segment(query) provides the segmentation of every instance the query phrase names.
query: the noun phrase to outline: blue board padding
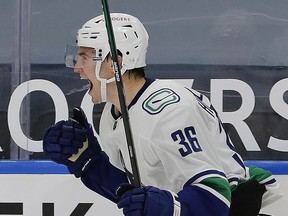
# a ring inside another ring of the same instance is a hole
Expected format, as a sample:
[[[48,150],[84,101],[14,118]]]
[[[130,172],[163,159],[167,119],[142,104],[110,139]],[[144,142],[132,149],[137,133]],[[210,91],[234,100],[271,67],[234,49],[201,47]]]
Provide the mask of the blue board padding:
[[[58,164],[52,161],[40,160],[35,161],[33,160],[0,160],[0,174],[69,174],[68,170],[67,170],[66,166]],[[245,166],[255,166],[271,171],[275,175],[288,175],[288,161],[245,161]]]
[[[69,172],[66,166],[58,164],[52,161],[36,160],[38,161],[28,160],[13,160],[15,161],[7,160],[0,160],[0,174],[69,174]]]
[[[248,166],[256,166],[270,171],[275,175],[288,175],[288,161],[264,161],[259,160],[255,161],[245,161],[245,165]]]

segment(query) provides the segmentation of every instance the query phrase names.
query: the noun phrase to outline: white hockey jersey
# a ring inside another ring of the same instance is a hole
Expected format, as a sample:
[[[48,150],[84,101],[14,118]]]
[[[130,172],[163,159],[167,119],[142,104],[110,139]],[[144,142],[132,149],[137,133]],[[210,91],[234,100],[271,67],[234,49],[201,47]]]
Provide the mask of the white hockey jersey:
[[[129,106],[129,113],[130,121],[141,179],[143,185],[151,185],[160,188],[172,191],[176,193],[183,189],[183,185],[188,182],[192,184],[209,177],[216,177],[227,178],[230,184],[237,184],[238,181],[245,178],[245,167],[241,158],[237,153],[227,134],[226,134],[218,117],[207,98],[195,91],[185,87],[172,81],[162,80],[156,80],[153,82],[148,80],[141,90],[138,93]],[[103,111],[100,123],[100,136],[103,149],[108,155],[112,164],[118,168],[123,170],[123,164],[121,163],[120,152],[123,156],[124,162],[127,169],[131,172],[131,168],[123,123],[122,118],[115,115],[114,107],[108,102]]]

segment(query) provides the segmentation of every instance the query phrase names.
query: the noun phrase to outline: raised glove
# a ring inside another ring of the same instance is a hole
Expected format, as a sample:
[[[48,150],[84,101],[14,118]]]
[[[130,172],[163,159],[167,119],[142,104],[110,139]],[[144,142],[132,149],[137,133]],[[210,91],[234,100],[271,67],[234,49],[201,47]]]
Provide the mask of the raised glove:
[[[82,176],[91,161],[95,160],[101,153],[101,148],[97,139],[93,133],[92,126],[88,123],[85,115],[83,111],[79,108],[74,108],[74,118],[66,121],[60,121],[50,127],[47,131],[43,140],[43,150],[46,156],[52,160],[58,163],[66,165],[70,173],[78,177]]]
[[[134,188],[126,192],[121,196],[120,200],[117,204],[118,208],[123,208],[123,212],[125,216],[176,216],[176,215],[180,216],[180,204],[177,200],[177,195],[165,190],[161,190],[155,187],[149,186],[138,188]]]

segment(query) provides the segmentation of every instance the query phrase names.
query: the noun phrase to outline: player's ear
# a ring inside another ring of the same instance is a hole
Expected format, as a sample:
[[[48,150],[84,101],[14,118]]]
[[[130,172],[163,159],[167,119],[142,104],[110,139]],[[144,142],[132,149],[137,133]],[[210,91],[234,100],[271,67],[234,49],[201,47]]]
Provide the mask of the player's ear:
[[[113,67],[113,62],[112,58],[110,54],[108,54],[105,59],[104,61],[106,61],[109,68],[109,65],[112,69]]]
[[[112,58],[110,54],[109,53],[105,59],[107,62],[111,62],[111,67],[113,67],[113,62]],[[122,56],[120,55],[118,55],[118,61],[120,67],[122,64]]]
[[[105,59],[107,62],[109,66],[109,63],[112,70],[113,66],[113,61],[111,55],[108,55]],[[118,55],[118,63],[120,70],[122,67],[122,56],[120,55]]]
[[[118,63],[120,68],[122,68],[122,56],[120,55],[118,55]]]

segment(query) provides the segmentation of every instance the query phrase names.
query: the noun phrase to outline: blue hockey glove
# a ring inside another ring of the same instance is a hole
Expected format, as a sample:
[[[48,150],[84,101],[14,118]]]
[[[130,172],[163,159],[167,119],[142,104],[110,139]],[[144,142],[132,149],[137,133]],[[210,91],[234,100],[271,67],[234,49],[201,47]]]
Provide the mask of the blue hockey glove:
[[[128,184],[123,184],[117,191],[117,195],[123,193],[118,202],[118,208],[123,208],[123,212],[125,216],[195,216],[227,216],[229,213],[229,204],[211,193],[210,191],[198,186],[194,186],[190,184],[184,185],[183,189],[176,194],[169,191],[150,186],[146,186],[141,188],[136,188]],[[227,189],[230,193],[230,189],[220,184],[218,188]]]
[[[125,192],[121,197],[119,202],[117,203],[118,208],[123,208],[123,212],[125,216],[176,216],[176,215],[180,216],[180,202],[177,201],[177,195],[168,191],[159,189],[155,187],[149,186],[138,188],[134,188]]]
[[[101,148],[97,139],[93,133],[92,126],[88,123],[85,115],[83,111],[79,108],[74,108],[74,118],[66,121],[60,121],[48,129],[43,140],[43,150],[46,156],[52,160],[58,163],[66,165],[70,173],[75,175],[77,178],[82,176],[87,168],[91,162],[99,157],[101,153]]]

